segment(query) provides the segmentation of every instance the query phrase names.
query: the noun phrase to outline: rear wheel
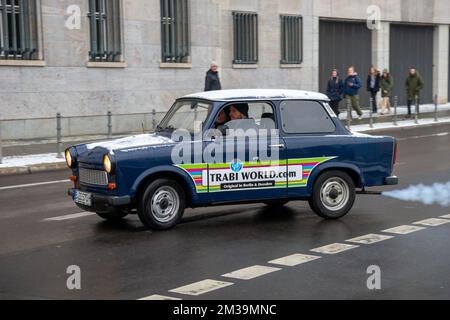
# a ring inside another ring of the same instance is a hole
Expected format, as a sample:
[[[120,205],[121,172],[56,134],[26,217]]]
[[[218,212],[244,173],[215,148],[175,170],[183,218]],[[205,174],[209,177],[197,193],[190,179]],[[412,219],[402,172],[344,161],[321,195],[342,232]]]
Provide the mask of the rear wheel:
[[[355,185],[351,177],[347,173],[340,171],[328,171],[321,175],[314,184],[312,197],[309,200],[310,207],[317,215],[325,219],[338,219],[346,215],[352,209],[356,196]]]
[[[108,213],[97,213],[98,216],[106,220],[114,221],[116,220],[120,220],[127,216],[129,213],[126,211],[125,211],[117,209],[115,211]]]
[[[138,214],[141,221],[148,228],[159,230],[166,230],[171,228],[178,224],[182,217],[185,209],[185,194],[182,188],[176,181],[169,179],[159,179],[151,183],[150,183],[144,192],[139,204]]]

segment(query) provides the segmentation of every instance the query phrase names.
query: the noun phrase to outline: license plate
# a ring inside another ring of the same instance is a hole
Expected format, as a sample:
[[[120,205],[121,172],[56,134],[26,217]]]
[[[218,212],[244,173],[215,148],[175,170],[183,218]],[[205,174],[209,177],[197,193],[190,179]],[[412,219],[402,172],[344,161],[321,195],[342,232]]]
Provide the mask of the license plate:
[[[74,201],[79,204],[90,207],[92,206],[92,194],[84,192],[79,191],[75,191],[74,196]]]

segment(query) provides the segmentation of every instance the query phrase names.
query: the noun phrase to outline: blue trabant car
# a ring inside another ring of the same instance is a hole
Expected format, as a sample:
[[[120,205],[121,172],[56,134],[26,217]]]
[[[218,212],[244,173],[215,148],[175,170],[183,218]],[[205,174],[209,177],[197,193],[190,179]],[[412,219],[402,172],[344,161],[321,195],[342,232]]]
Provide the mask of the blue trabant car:
[[[345,128],[328,105],[328,98],[320,93],[291,90],[262,90],[249,89],[217,91],[188,95],[177,100],[153,133],[137,135],[103,142],[77,145],[67,149],[65,153],[67,163],[73,173],[74,187],[67,192],[81,209],[96,213],[103,219],[120,219],[135,212],[147,228],[162,230],[172,228],[180,221],[186,208],[243,203],[263,203],[269,206],[282,206],[291,201],[308,201],[312,210],[323,219],[337,219],[343,217],[351,210],[357,194],[370,192],[365,188],[398,184],[398,178],[392,174],[396,160],[397,144],[394,138],[352,133]]]

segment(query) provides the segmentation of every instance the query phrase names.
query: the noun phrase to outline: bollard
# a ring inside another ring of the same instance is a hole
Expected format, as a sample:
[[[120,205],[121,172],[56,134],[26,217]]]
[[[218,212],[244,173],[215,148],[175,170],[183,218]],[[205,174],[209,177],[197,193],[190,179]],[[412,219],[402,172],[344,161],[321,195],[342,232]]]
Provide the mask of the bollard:
[[[57,158],[59,159],[63,158],[62,151],[62,137],[61,133],[62,129],[61,124],[61,118],[62,118],[60,113],[57,113],[56,117],[57,123],[57,128],[56,126],[57,134],[57,154]]]
[[[398,126],[398,110],[397,112],[398,104],[398,96],[395,96],[394,99],[394,113],[393,124],[396,126]]]
[[[152,131],[155,132],[156,130],[157,125],[156,118],[156,111],[154,108],[152,111]]]
[[[420,123],[418,122],[419,118],[419,98],[417,95],[415,98],[416,105],[415,112],[415,124],[416,124]]]
[[[370,128],[373,128],[374,127],[373,118],[373,106],[374,100],[371,96],[370,101],[370,116],[369,120]]]
[[[3,162],[2,155],[2,122],[0,119],[0,164],[4,163]]]
[[[108,139],[112,139],[112,112],[108,111],[107,115],[107,119],[108,135],[107,133]]]
[[[347,128],[349,131],[351,128],[352,116],[351,111],[352,113],[351,108],[351,102],[349,98],[347,98]]]
[[[439,96],[435,95],[435,101],[434,99],[435,105],[434,118],[434,122],[438,122],[438,97]]]

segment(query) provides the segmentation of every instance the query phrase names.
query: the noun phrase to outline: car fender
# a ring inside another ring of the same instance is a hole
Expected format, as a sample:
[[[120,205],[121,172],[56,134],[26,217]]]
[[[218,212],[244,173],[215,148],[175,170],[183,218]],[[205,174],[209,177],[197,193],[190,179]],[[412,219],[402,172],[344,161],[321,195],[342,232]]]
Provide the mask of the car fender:
[[[189,186],[187,191],[194,197],[197,193],[194,183],[192,179],[187,172],[175,166],[164,165],[166,166],[160,166],[154,167],[143,172],[139,176],[135,181],[131,189],[131,193],[133,197],[136,195],[143,182],[150,176],[156,174],[160,174],[163,172],[167,172],[171,174],[175,175],[183,181],[185,186]]]
[[[359,178],[361,187],[364,187],[365,183],[364,176],[361,171],[359,167],[353,164],[340,162],[328,162],[320,165],[315,168],[312,172],[308,181],[307,190],[307,194],[312,194],[313,187],[316,180],[324,171],[331,170],[341,170],[339,169],[349,170],[356,174]]]

